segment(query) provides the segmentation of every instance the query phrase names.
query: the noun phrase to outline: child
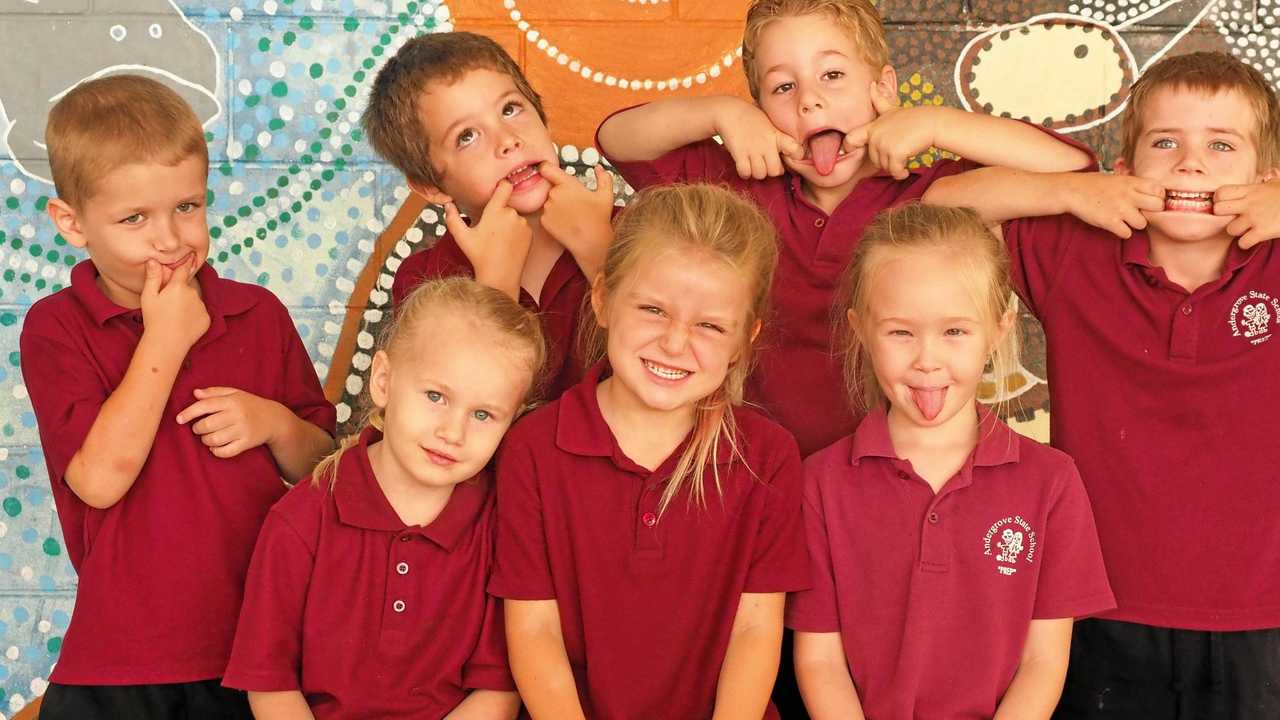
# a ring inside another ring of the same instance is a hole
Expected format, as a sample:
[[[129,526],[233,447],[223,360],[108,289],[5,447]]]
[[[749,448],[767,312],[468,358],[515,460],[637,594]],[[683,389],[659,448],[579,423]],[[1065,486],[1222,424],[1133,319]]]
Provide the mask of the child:
[[[61,237],[90,256],[72,270],[70,286],[32,305],[20,336],[23,374],[37,418],[59,520],[78,581],[75,611],[43,702],[41,718],[250,717],[244,694],[222,689],[218,681],[228,660],[253,540],[270,506],[298,479],[332,446],[333,413],[285,307],[264,288],[222,279],[205,263],[209,248],[205,213],[207,149],[199,120],[175,93],[147,77],[119,75],[82,83],[51,109],[46,135],[57,196],[47,209]]]
[[[581,378],[581,364],[571,357],[572,338],[589,280],[598,272],[611,237],[610,219],[614,201],[612,176],[598,167],[594,169],[597,190],[591,192],[561,169],[546,124],[541,99],[506,52],[490,38],[465,32],[425,34],[408,42],[378,73],[362,123],[375,150],[405,174],[412,189],[433,203],[444,205],[447,233],[426,250],[409,256],[397,270],[391,294],[396,305],[423,279],[463,274],[500,290],[540,315],[549,345],[552,398]],[[472,219],[470,226],[461,219],[460,212]]]
[[[1114,607],[1086,494],[1069,457],[1016,434],[990,411],[977,408],[976,391],[990,360],[997,378],[1016,364],[1015,312],[1005,251],[972,211],[911,204],[882,213],[868,228],[842,280],[842,301],[837,305],[847,349],[846,376],[851,396],[868,413],[855,433],[805,461],[805,517],[814,572],[813,589],[790,596],[786,624],[795,630],[796,671],[806,706],[813,718],[1048,718],[1058,700],[1067,666],[1072,618]]]
[[[1280,575],[1275,571],[1280,526],[1267,518],[1280,511],[1275,482],[1280,453],[1272,419],[1280,389],[1280,342],[1270,342],[1280,316],[1280,252],[1272,242],[1246,250],[1237,245],[1280,236],[1280,185],[1269,181],[1280,162],[1280,111],[1274,90],[1262,74],[1224,53],[1194,53],[1158,61],[1134,84],[1123,120],[1123,149],[1116,175],[1042,176],[987,168],[930,189],[931,200],[977,206],[991,222],[1041,215],[1004,224],[1018,291],[1043,323],[1048,343],[1052,444],[1075,457],[1091,497],[1110,577],[1120,607],[1098,619],[1079,623],[1059,718],[1209,717],[1219,720],[1280,716]]]
[[[499,291],[458,277],[424,282],[402,301],[373,361],[368,389],[375,407],[363,430],[317,467],[311,482],[300,484],[271,510],[255,550],[235,644],[224,684],[245,689],[257,718],[505,718],[514,718],[520,704],[507,668],[500,602],[484,593],[493,554],[494,497],[487,465],[505,431],[523,409],[546,354],[537,319]]]
[[[514,428],[499,460],[499,557],[490,592],[505,599],[512,672],[533,718],[754,718],[778,716],[767,701],[779,661],[784,592],[806,587],[808,570],[799,502],[799,457],[794,441],[783,429],[739,405],[776,258],[775,238],[768,221],[748,201],[711,185],[650,188],[620,215],[603,273],[592,287],[591,302],[599,327],[587,326],[590,358],[608,357],[590,370],[585,380]]]
[[[898,87],[879,16],[870,0],[756,0],[747,13],[742,63],[756,106],[733,97],[674,98],[623,111],[605,120],[598,131],[597,145],[635,188],[685,179],[725,182],[749,195],[769,214],[782,239],[773,297],[777,318],[760,351],[760,365],[746,393],[795,435],[804,456],[852,432],[857,417],[832,389],[840,384],[840,372],[831,350],[827,321],[836,281],[863,229],[878,210],[918,198],[933,180],[979,164],[1007,164],[1032,170],[1076,170],[1090,164],[1092,155],[1030,125],[933,105],[896,109]],[[932,146],[960,154],[970,162],[939,161],[917,170],[907,170],[906,160]],[[724,140],[723,148],[710,139],[715,134]]]

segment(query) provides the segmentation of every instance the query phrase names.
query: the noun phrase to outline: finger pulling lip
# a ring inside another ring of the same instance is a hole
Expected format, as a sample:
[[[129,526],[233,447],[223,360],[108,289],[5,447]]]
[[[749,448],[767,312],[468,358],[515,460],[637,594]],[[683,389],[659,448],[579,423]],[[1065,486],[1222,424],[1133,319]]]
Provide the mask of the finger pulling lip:
[[[192,260],[194,256],[194,253],[189,253],[175,261],[166,263],[164,262],[159,263],[164,267],[174,270],[186,264]]]

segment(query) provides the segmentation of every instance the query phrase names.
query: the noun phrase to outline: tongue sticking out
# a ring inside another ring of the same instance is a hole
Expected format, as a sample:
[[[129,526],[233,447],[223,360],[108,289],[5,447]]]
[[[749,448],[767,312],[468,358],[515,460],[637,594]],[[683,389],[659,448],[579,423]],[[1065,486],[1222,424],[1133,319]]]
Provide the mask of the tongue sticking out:
[[[911,388],[911,395],[919,411],[927,421],[931,421],[937,417],[942,410],[947,390],[946,386],[941,388],[923,389]]]
[[[824,176],[831,173],[838,158],[838,154],[843,142],[843,133],[835,130],[829,130],[817,134],[811,137],[808,142],[810,155],[817,171]]]

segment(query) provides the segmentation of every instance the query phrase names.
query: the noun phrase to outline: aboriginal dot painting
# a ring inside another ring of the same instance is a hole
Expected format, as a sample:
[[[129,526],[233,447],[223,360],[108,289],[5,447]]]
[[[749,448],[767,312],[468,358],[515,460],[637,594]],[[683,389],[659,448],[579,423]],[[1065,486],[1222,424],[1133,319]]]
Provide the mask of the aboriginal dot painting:
[[[442,213],[410,194],[401,175],[373,154],[357,123],[372,78],[384,60],[414,35],[465,29],[489,34],[510,51],[543,96],[563,166],[585,180],[601,157],[592,144],[595,125],[612,110],[672,94],[745,93],[739,45],[746,0],[214,0],[5,0],[0,5],[0,396],[0,719],[13,717],[44,691],[73,609],[76,579],[63,548],[32,412],[19,368],[18,335],[29,304],[68,285],[70,268],[85,257],[54,232],[44,212],[52,193],[42,133],[51,103],[81,80],[119,72],[143,72],[169,84],[191,104],[204,124],[211,155],[208,201],[212,262],[222,276],[267,286],[288,305],[320,379],[347,427],[357,416],[374,339],[389,311],[390,282],[401,260],[443,233]],[[901,103],[942,105],[1022,119],[1056,129],[1094,146],[1107,166],[1118,153],[1118,122],[1130,85],[1152,63],[1168,54],[1210,48],[1230,52],[1278,82],[1280,0],[1169,1],[1145,0],[882,0]],[[1042,337],[1033,319],[1023,317],[1026,345],[1019,372],[984,384],[985,398],[1014,398],[1011,420],[1043,440],[1048,410]],[[615,188],[619,204],[632,192],[619,181]],[[933,163],[939,154],[931,150],[912,162]]]

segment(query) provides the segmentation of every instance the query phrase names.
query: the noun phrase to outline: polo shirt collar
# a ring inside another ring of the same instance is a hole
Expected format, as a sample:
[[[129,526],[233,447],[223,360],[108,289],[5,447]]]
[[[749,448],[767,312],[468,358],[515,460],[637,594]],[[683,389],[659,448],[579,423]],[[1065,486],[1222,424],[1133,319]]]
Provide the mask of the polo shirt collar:
[[[617,463],[625,458],[601,412],[596,392],[597,386],[608,369],[607,360],[601,360],[588,369],[582,381],[565,391],[560,397],[556,431],[556,446],[562,450],[579,456],[612,458]],[[732,450],[729,443],[722,441],[718,449],[716,460],[717,464],[728,464],[732,458]],[[687,438],[673,452],[666,462],[656,472],[662,472],[669,464],[672,469],[688,442]]]
[[[1020,461],[1018,435],[1003,422],[999,420],[993,411],[979,408],[979,438],[970,463],[973,467],[991,467]],[[856,429],[853,437],[850,462],[856,466],[863,458],[876,457],[898,459],[888,428],[886,411],[882,408],[869,413]]]
[[[467,529],[473,526],[484,504],[488,487],[488,470],[483,470],[475,477],[456,485],[445,507],[429,525],[410,528],[402,521],[390,504],[377,481],[369,460],[368,447],[382,438],[382,433],[369,425],[361,432],[357,444],[348,450],[341,459],[339,477],[332,489],[339,519],[343,524],[367,530],[397,533],[407,530],[415,530],[445,550],[451,551]]]
[[[221,279],[209,264],[205,263],[198,271],[196,276],[201,288],[203,302],[211,316],[232,316],[246,312],[257,303],[258,297],[250,287]],[[76,264],[71,273],[71,291],[97,325],[102,326],[110,319],[134,311],[120,306],[109,299],[97,284],[98,271],[89,259]]]
[[[810,202],[803,193],[803,178],[797,173],[787,171],[788,188],[793,196],[799,198],[804,198],[806,202]],[[853,197],[857,191],[859,185],[866,181],[874,179],[886,179],[892,182],[899,182],[888,171],[878,169],[875,173],[860,180],[841,204]],[[928,167],[922,166],[915,168],[908,168],[909,175],[919,175]]]
[[[1145,230],[1134,231],[1130,237],[1122,240],[1122,259],[1124,263],[1150,269],[1156,268],[1150,258],[1150,239]],[[1246,250],[1240,248],[1238,243],[1233,239],[1225,262],[1223,275],[1230,275],[1248,263],[1257,253],[1260,246],[1256,245]]]

